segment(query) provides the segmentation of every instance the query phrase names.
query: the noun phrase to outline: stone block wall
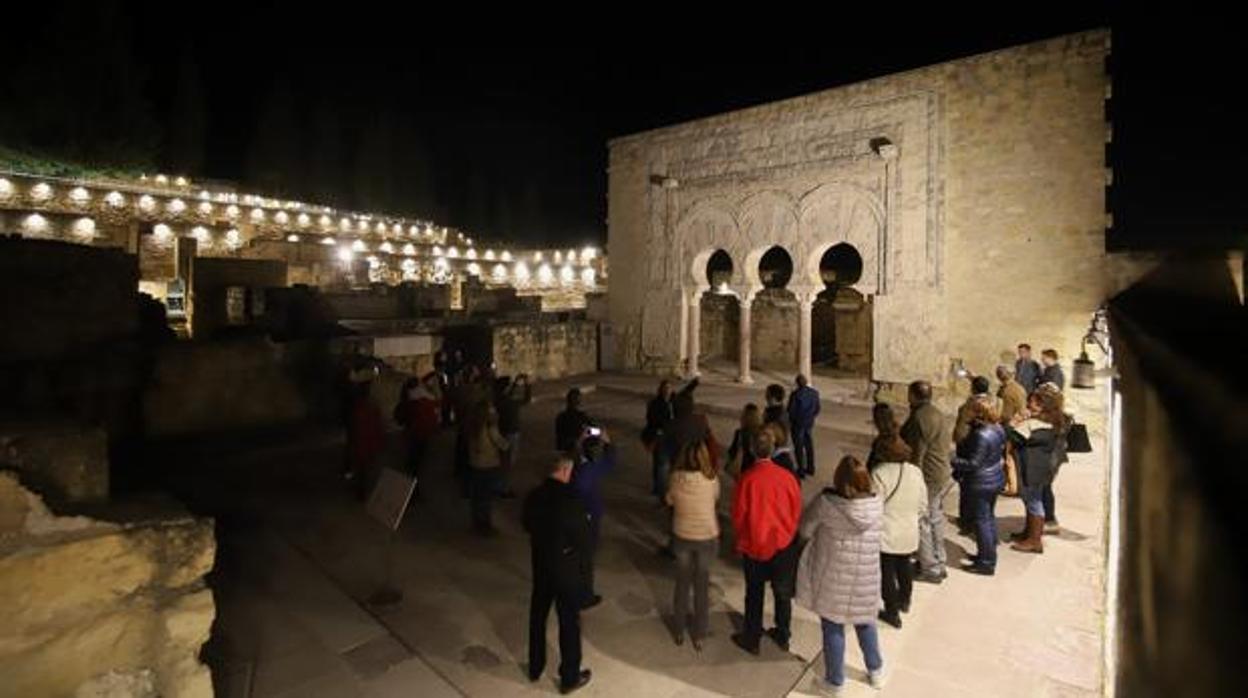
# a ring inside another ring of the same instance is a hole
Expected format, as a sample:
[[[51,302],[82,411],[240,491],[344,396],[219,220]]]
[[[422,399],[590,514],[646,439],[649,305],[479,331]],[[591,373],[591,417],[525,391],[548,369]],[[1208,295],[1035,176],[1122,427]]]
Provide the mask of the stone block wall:
[[[19,472],[23,478],[54,501],[60,503],[102,502],[108,500],[110,484],[107,435],[103,429],[66,424],[26,423],[0,423],[0,468],[8,468]]]
[[[565,322],[541,322],[521,324],[500,324],[493,327],[493,356],[498,375],[514,375],[525,372],[537,380],[547,380],[594,372],[597,368],[598,340],[598,324],[593,322],[572,320]]]
[[[196,258],[191,290],[194,301],[194,324],[193,331],[197,337],[209,337],[229,324],[227,305],[227,288],[237,287],[245,290],[247,306],[244,314],[249,318],[256,314],[251,312],[252,308],[260,309],[256,302],[267,288],[281,288],[287,285],[288,278],[286,265],[283,261],[219,258]]]
[[[823,252],[839,242],[851,243],[863,258],[863,275],[853,287],[872,303],[872,379],[901,383],[920,378],[949,383],[951,358],[961,358],[972,371],[987,372],[1020,340],[1072,357],[1096,307],[1143,271],[1137,263],[1105,252],[1106,121],[1108,32],[1095,31],[1056,38],[626,137],[610,142],[608,233],[614,268],[608,287],[615,360],[628,367],[677,364],[681,291],[706,284],[704,263],[712,250],[723,249],[733,258],[732,288],[756,286],[758,258],[773,244],[786,248],[794,263],[790,291],[812,294],[822,289],[818,266]],[[654,175],[674,177],[675,189],[651,184]],[[756,348],[756,361],[770,354]]]
[[[214,694],[209,669],[198,661],[199,648],[208,639],[214,616],[213,598],[202,579],[213,567],[215,546],[211,521],[182,515],[116,523],[78,517],[62,517],[54,515],[10,473],[0,473],[0,678],[0,698],[73,695],[76,689],[110,675],[144,673],[154,676],[157,693],[168,698],[209,698]]]

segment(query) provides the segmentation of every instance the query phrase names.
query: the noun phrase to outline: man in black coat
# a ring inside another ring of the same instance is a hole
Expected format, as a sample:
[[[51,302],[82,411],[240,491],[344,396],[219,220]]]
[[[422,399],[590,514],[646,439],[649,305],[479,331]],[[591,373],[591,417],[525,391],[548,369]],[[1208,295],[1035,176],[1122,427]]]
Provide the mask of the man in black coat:
[[[566,694],[581,688],[590,681],[591,671],[581,669],[580,612],[585,593],[591,561],[592,537],[588,513],[570,483],[574,466],[571,458],[561,455],[554,463],[548,478],[527,496],[524,503],[523,524],[530,536],[533,583],[530,612],[528,676],[531,682],[539,680],[545,668],[546,656],[546,624],[552,603],[556,609],[559,627],[560,665],[559,672],[561,693]]]

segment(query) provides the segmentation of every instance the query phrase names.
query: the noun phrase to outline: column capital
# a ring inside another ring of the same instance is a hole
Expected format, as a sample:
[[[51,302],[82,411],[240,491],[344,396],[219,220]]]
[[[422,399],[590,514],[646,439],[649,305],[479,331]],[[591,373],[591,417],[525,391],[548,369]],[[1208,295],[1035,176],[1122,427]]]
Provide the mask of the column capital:
[[[818,295],[825,289],[812,285],[808,286],[792,286],[788,289],[794,294],[797,300],[802,306],[807,307],[812,306]]]
[[[759,293],[763,290],[763,286],[743,285],[737,285],[730,287],[736,295],[739,304],[746,307],[753,302]]]

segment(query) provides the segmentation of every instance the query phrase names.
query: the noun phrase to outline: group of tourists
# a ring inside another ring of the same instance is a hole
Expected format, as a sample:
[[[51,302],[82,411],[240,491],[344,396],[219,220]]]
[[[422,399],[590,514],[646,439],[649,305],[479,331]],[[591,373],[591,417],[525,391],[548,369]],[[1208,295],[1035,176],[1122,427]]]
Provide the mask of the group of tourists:
[[[785,652],[789,649],[793,601],[817,613],[821,620],[826,669],[817,689],[833,695],[843,686],[846,625],[854,627],[872,686],[881,687],[885,677],[876,622],[899,627],[910,608],[914,581],[939,584],[947,577],[944,502],[958,485],[958,529],[976,540],[976,551],[961,564],[969,574],[994,575],[997,563],[996,499],[1003,493],[1021,497],[1027,524],[1012,536],[1014,551],[1043,553],[1043,534],[1058,531],[1052,484],[1066,456],[1066,438],[1073,421],[1064,409],[1064,378],[1056,353],[1046,349],[1037,363],[1024,343],[1014,364],[996,367],[997,390],[984,376],[971,379],[972,394],[950,419],[934,404],[931,384],[919,380],[908,387],[908,414],[902,423],[891,404],[876,403],[871,414],[877,434],[864,458],[845,454],[831,474],[830,485],[803,504],[801,482],[816,473],[814,430],[822,400],[805,376],[796,376],[791,393],[777,383],[765,388],[762,407],[747,403],[727,448],[721,446],[695,400],[697,378],[678,388],[665,379],[647,405],[641,439],[650,456],[650,488],[665,516],[665,538],[658,551],[675,562],[671,629],[675,643],[701,650],[709,632],[709,568],[718,554],[722,518],[731,522],[745,581],[744,622],[731,639],[739,648],[757,656],[765,636]],[[557,452],[544,480],[524,500],[522,522],[531,539],[532,582],[528,678],[539,681],[546,666],[545,625],[553,607],[559,620],[559,686],[565,694],[588,684],[592,672],[581,667],[580,612],[602,603],[593,579],[604,514],[602,483],[616,466],[616,448],[606,430],[584,410],[582,392],[571,389],[554,423]],[[438,360],[434,372],[406,382],[393,416],[404,430],[410,472],[418,473],[440,428],[454,428],[456,474],[471,503],[473,532],[486,536],[497,535],[491,517],[493,498],[510,495],[509,471],[520,443],[520,411],[533,397],[527,377],[501,378],[454,355]],[[764,595],[769,586],[774,601],[773,626],[763,628]],[[724,486],[732,487],[728,517],[721,516],[719,506]]]

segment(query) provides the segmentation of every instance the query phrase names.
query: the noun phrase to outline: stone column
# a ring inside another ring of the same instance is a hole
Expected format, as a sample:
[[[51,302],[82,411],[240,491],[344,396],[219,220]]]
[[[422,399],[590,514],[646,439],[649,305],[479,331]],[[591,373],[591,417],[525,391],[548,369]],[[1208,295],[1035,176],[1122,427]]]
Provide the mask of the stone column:
[[[688,326],[690,313],[689,302],[689,292],[683,288],[680,293],[679,339],[679,359],[678,366],[681,371],[686,370],[688,358]]]
[[[753,383],[751,372],[752,321],[752,305],[756,292],[748,291],[738,295],[739,311],[739,371],[738,382],[747,385]]]
[[[698,363],[700,351],[700,321],[701,317],[700,302],[703,291],[698,290],[689,294],[688,347],[687,377],[692,378],[700,375]]]
[[[797,299],[799,311],[798,356],[798,372],[808,378],[811,378],[812,362],[812,325],[813,303],[818,292],[811,290],[794,290]]]

